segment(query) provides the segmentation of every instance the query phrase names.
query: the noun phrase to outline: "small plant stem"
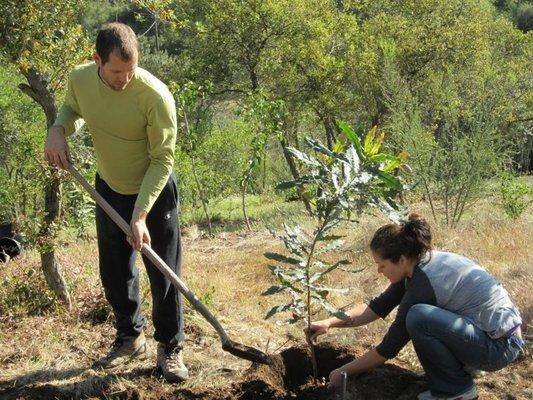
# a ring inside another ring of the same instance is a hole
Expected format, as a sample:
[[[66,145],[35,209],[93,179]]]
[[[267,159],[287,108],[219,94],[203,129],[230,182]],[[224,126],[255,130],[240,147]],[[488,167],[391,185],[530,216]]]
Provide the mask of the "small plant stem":
[[[310,330],[311,324],[311,299],[310,276],[310,268],[316,245],[318,238],[326,225],[329,221],[329,217],[332,212],[327,212],[322,223],[314,236],[313,240],[307,260],[305,271],[306,275],[307,293],[307,324],[308,330]],[[307,339],[307,342],[310,348],[312,365],[313,369],[313,376],[316,378],[318,375],[318,370],[314,346],[311,340]]]

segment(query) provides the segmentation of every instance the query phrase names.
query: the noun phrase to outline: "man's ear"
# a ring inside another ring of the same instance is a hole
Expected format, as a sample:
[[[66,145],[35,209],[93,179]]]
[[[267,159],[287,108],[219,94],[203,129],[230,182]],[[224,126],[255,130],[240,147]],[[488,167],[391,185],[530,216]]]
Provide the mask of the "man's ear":
[[[93,59],[98,66],[100,67],[102,66],[102,62],[101,58],[97,52],[94,52],[93,55]]]

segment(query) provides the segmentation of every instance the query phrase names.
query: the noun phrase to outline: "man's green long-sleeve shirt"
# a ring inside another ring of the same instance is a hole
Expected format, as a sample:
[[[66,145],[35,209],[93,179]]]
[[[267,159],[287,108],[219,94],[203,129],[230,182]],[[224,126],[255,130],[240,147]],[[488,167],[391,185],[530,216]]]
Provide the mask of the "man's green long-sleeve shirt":
[[[176,111],[173,97],[166,86],[149,72],[137,67],[134,76],[123,91],[114,91],[99,78],[97,65],[93,62],[76,67],[69,77],[67,94],[54,125],[63,126],[66,136],[71,135],[81,124],[84,120],[92,137],[97,159],[97,167],[100,177],[115,191],[121,194],[138,194],[135,205],[148,213],[168,179],[173,167],[176,136]]]

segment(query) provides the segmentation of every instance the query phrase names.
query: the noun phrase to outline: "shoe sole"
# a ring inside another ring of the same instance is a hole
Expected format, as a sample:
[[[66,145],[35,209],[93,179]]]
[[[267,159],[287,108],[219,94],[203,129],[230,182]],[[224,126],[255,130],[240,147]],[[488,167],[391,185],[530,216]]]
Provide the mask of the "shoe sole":
[[[95,363],[92,366],[93,369],[99,369],[110,370],[118,368],[131,362],[134,360],[144,360],[148,357],[147,351],[147,347],[146,343],[141,346],[131,355],[123,362],[117,365],[111,365],[107,364],[101,365]]]
[[[183,377],[175,376],[171,378],[167,376],[165,376],[165,374],[161,366],[157,365],[156,367],[156,371],[159,375],[163,377],[164,380],[170,383],[182,383],[189,379],[189,374],[188,371],[185,377]]]

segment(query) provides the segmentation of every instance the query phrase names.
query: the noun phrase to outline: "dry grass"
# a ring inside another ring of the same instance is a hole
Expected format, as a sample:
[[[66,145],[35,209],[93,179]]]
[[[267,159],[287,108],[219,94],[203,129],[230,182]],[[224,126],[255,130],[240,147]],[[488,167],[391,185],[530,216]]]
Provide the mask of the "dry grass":
[[[131,365],[123,370],[109,374],[88,369],[91,363],[105,353],[113,338],[112,324],[102,296],[97,270],[96,245],[94,241],[71,243],[59,251],[60,261],[75,299],[75,308],[70,314],[60,309],[46,308],[38,315],[29,315],[23,311],[10,315],[0,315],[0,397],[13,398],[53,397],[68,398],[108,398],[125,397],[129,393],[141,393],[143,398],[157,398],[190,388],[224,387],[248,367],[249,363],[224,353],[212,328],[196,313],[187,307],[186,316],[188,327],[186,362],[190,367],[192,378],[182,386],[164,384],[153,372],[153,360]],[[302,340],[301,326],[288,326],[274,320],[265,321],[263,317],[271,307],[282,302],[283,298],[259,296],[272,282],[263,253],[283,248],[266,230],[250,234],[224,233],[213,239],[184,238],[183,279],[200,298],[204,299],[234,340],[271,352]],[[459,228],[454,230],[440,225],[434,225],[435,247],[464,254],[482,264],[504,282],[516,303],[520,306],[526,323],[532,324],[533,264],[531,253],[533,241],[533,219],[528,213],[516,221],[505,220],[488,202],[476,208],[476,213],[468,216]],[[354,266],[367,268],[358,274],[334,273],[331,284],[352,288],[349,295],[332,297],[332,301],[340,307],[370,298],[386,287],[387,282],[376,274],[372,261],[365,251],[367,241],[382,221],[366,216],[358,226],[345,228],[347,240],[342,254],[353,262]],[[335,331],[327,338],[342,344],[358,343],[367,346],[379,342],[390,321],[378,321],[368,327]],[[27,271],[39,269],[38,255],[31,251],[23,257],[4,266],[0,277],[21,276]],[[419,368],[413,350],[406,348],[400,355],[398,362],[410,368]],[[150,305],[146,274],[142,276],[143,308],[145,315],[149,315]],[[148,323],[147,332],[149,338],[153,329]],[[428,210],[421,207],[420,212],[429,216]],[[150,340],[151,352],[156,347]]]

